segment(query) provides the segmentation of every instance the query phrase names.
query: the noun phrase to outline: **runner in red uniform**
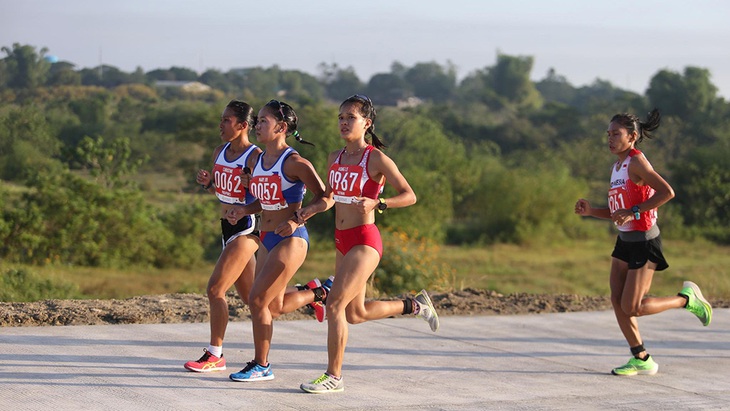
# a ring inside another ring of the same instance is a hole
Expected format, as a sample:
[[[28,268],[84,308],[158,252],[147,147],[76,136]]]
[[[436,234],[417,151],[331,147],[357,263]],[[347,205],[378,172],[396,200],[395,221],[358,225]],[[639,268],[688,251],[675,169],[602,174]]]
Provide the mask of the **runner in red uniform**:
[[[380,234],[375,224],[375,211],[411,206],[416,202],[416,195],[394,162],[379,149],[385,147],[374,132],[375,109],[369,97],[355,94],[340,105],[339,117],[340,135],[346,144],[344,148],[330,154],[326,193],[319,202],[314,202],[297,213],[302,223],[315,214],[335,206],[336,229],[335,233],[336,253],[335,279],[326,300],[328,331],[328,365],[326,373],[313,381],[301,384],[300,388],[306,392],[317,393],[339,392],[345,389],[341,372],[348,335],[348,323],[355,324],[402,314],[418,315],[428,322],[432,331],[436,331],[439,326],[438,316],[426,291],[422,290],[413,298],[397,301],[365,301],[367,281],[380,262],[383,249]],[[386,179],[395,189],[398,195],[388,198],[379,197]],[[372,137],[372,144],[366,140],[366,133]]]

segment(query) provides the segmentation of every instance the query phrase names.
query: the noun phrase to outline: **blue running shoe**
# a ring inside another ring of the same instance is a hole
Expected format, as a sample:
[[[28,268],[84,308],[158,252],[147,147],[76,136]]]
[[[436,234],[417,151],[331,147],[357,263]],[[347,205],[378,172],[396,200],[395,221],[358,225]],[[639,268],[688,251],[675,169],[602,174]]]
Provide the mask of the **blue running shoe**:
[[[274,379],[274,375],[271,369],[271,365],[263,366],[260,365],[254,361],[250,361],[240,372],[230,374],[229,378],[234,381],[244,382],[257,381],[265,381]]]

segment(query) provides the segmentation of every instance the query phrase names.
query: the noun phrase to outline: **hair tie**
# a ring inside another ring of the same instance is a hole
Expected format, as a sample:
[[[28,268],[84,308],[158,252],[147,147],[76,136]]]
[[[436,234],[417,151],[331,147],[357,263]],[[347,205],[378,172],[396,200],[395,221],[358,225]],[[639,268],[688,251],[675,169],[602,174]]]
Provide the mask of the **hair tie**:
[[[292,136],[294,136],[296,140],[297,141],[303,144],[312,145],[310,146],[315,146],[314,144],[309,142],[302,139],[297,130],[295,130],[292,134]]]

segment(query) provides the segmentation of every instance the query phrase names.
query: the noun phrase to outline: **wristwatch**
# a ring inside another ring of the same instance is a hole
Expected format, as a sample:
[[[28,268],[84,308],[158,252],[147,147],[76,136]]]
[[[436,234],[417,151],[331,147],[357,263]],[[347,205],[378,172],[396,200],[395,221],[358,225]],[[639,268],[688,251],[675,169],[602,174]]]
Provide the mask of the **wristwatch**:
[[[380,213],[384,213],[382,212],[388,208],[386,207],[388,207],[383,198],[379,198],[379,203],[377,206],[378,212]]]
[[[641,218],[640,215],[640,209],[638,205],[634,205],[631,209],[631,212],[635,214],[634,215],[635,220],[639,220]]]

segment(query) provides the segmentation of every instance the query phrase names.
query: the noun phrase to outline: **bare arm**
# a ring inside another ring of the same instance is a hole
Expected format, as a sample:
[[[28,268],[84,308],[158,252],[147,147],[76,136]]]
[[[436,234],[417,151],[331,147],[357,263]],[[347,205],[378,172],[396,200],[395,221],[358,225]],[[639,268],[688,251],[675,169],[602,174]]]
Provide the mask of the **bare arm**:
[[[202,186],[208,193],[215,192],[215,187],[213,184],[212,176],[211,172],[207,170],[202,169],[198,171],[196,178],[196,182]],[[225,145],[223,144],[215,148],[213,155],[212,160],[213,164]],[[207,189],[204,187],[208,187]]]
[[[307,220],[316,214],[329,210],[335,203],[333,197],[332,189],[330,186],[328,181],[325,185],[325,191],[321,197],[312,199],[308,205],[297,211],[296,215],[298,223],[303,224]],[[339,149],[329,155],[328,162],[328,169],[336,159]]]
[[[379,150],[372,150],[369,167],[370,175],[377,179],[384,177],[389,184],[394,187],[397,192],[395,196],[385,199],[384,200],[388,208],[403,208],[415,204],[417,200],[416,194],[393,160]],[[380,200],[363,197],[358,197],[357,199],[362,207],[362,212],[366,213],[372,211],[378,204]]]

